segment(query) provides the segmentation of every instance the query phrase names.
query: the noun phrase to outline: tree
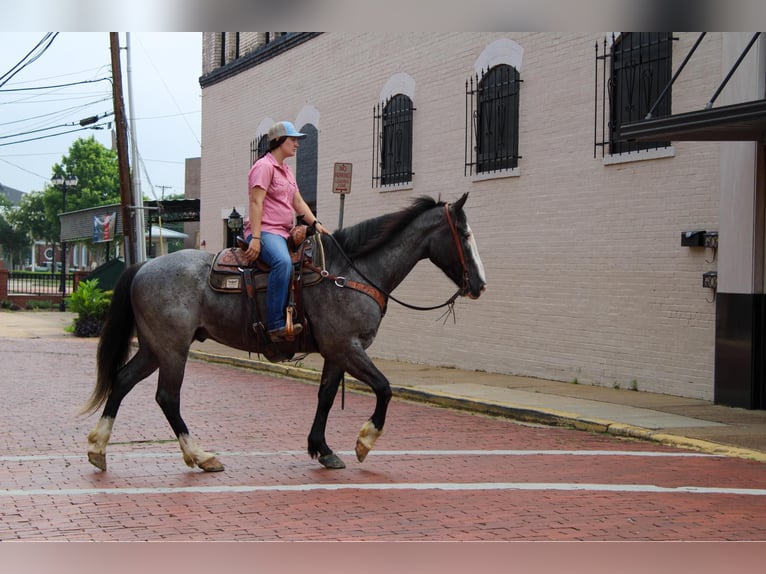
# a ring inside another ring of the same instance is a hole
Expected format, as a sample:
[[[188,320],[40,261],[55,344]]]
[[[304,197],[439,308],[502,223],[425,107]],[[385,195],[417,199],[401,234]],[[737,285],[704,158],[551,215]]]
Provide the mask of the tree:
[[[10,202],[4,196],[0,195],[0,256],[6,259],[9,267],[14,269],[14,265],[22,262],[26,250],[28,249],[30,242],[26,233],[17,229],[13,224],[13,220],[15,211]]]
[[[63,157],[61,163],[54,164],[51,176],[77,176],[78,182],[74,189],[67,189],[67,211],[73,211],[107,204],[120,202],[119,171],[116,152],[105,147],[92,137],[86,139],[80,138],[74,141],[69,150],[69,154]],[[54,226],[59,237],[58,214],[62,212],[63,203],[62,190],[50,186],[45,192],[44,202],[46,214],[51,222],[55,222]]]

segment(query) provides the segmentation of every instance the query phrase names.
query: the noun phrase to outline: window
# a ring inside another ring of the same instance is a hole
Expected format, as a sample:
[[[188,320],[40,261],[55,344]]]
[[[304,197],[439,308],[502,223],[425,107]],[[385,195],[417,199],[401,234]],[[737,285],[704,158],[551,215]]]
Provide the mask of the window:
[[[608,86],[609,102],[609,134],[610,154],[617,154],[669,146],[671,142],[628,142],[615,140],[615,130],[624,123],[643,120],[653,106],[652,117],[661,117],[671,115],[671,90],[668,91],[658,103],[658,98],[670,81],[672,74],[672,34],[667,32],[657,33],[633,33],[623,33],[613,41],[611,52],[611,75]]]
[[[500,64],[489,69],[480,79],[478,75],[466,83],[466,148],[465,175],[503,170],[518,168],[519,150],[519,87],[521,81],[516,67],[505,64]]]
[[[318,130],[313,124],[306,124],[298,128],[300,132],[305,133],[307,137],[301,140],[296,157],[296,181],[302,197],[308,205],[316,217],[317,213],[317,183],[318,161]]]
[[[413,174],[412,165],[413,113],[414,109],[411,98],[403,94],[396,94],[385,103],[374,107],[374,135],[373,150],[377,161],[373,163],[373,186],[401,184],[411,182]]]
[[[257,138],[251,141],[250,150],[250,167],[263,155],[267,152],[268,148],[268,134],[264,134]]]

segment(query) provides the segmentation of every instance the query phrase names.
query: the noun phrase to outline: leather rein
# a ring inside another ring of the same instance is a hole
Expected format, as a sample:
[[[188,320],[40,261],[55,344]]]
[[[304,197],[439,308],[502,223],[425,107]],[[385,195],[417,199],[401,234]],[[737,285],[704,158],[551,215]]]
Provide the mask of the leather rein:
[[[432,306],[420,306],[409,304],[398,299],[378,286],[361,272],[355,265],[353,261],[343,250],[333,235],[328,235],[351,268],[359,274],[369,285],[364,284],[349,280],[341,276],[335,276],[323,269],[316,269],[323,277],[334,281],[335,285],[339,287],[349,287],[365,293],[377,301],[384,313],[386,308],[386,299],[388,298],[407,308],[419,311],[429,311],[449,306],[449,311],[454,314],[454,302],[468,286],[469,274],[462,246],[459,239],[457,229],[449,211],[449,204],[445,204],[445,213],[458,253],[463,272],[463,284],[452,296],[443,303]]]

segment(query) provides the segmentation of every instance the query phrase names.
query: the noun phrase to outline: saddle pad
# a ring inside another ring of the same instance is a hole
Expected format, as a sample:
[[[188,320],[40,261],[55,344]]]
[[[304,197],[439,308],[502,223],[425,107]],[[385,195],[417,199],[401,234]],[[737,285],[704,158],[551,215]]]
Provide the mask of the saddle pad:
[[[241,293],[244,289],[244,281],[243,272],[253,272],[253,281],[256,291],[266,291],[268,279],[268,269],[262,269],[260,265],[254,266],[248,263],[244,256],[243,250],[236,248],[229,248],[221,251],[215,257],[209,273],[209,285],[213,290],[228,293]],[[304,267],[301,274],[301,283],[306,287],[318,283],[322,278],[319,274]]]

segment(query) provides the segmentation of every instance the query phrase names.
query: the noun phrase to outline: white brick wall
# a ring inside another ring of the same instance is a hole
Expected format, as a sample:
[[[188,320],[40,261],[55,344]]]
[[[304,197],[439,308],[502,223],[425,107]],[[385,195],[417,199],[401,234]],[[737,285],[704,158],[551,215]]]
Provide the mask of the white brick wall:
[[[333,228],[338,220],[339,197],[331,193],[333,162],[353,162],[352,194],[345,200],[344,225],[400,208],[421,193],[451,201],[470,191],[466,210],[480,248],[488,276],[488,291],[479,301],[462,300],[456,305],[457,324],[439,322],[440,311],[418,313],[391,303],[371,356],[584,383],[644,390],[712,400],[715,308],[710,291],[701,287],[702,273],[715,268],[711,252],[680,246],[681,232],[690,229],[717,229],[719,203],[719,144],[711,142],[674,142],[671,158],[608,165],[593,156],[594,88],[594,46],[605,34],[500,33],[327,33],[227,80],[203,88],[202,129],[202,238],[211,252],[220,249],[225,236],[221,212],[245,209],[251,140],[263,118],[294,120],[307,105],[319,111],[318,216]],[[510,38],[522,47],[519,177],[476,181],[464,176],[465,85],[482,50],[499,38]],[[413,184],[411,189],[387,192],[371,186],[372,152],[372,111],[386,82],[396,73],[406,73],[416,81],[414,100]],[[672,89],[674,113],[702,108],[721,78],[720,34],[710,34]],[[455,289],[431,263],[422,262],[394,294],[414,304],[431,304],[445,300]],[[675,70],[697,35],[676,33],[673,66]]]

